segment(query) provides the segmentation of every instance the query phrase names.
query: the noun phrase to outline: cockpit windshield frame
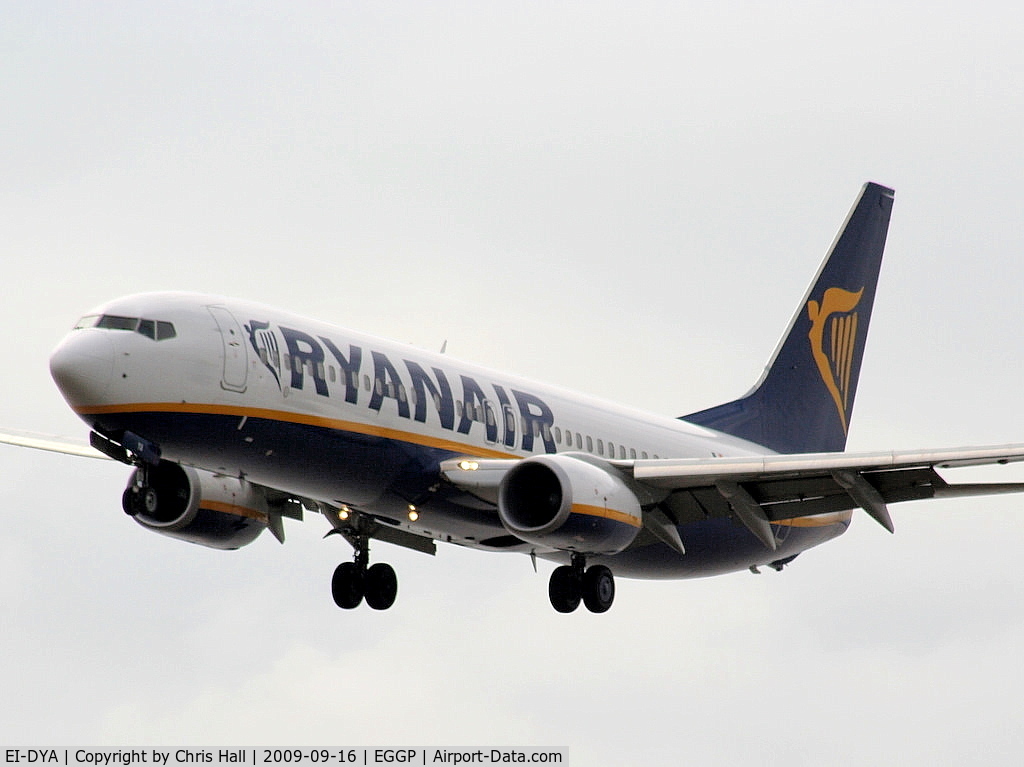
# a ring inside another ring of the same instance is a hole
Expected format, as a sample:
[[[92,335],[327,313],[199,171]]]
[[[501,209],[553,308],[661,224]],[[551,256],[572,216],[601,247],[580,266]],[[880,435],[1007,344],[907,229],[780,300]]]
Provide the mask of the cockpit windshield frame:
[[[177,334],[174,324],[168,321],[156,320],[111,314],[92,314],[82,317],[76,324],[74,330],[90,328],[130,331],[135,332],[156,341],[160,341],[175,338]]]

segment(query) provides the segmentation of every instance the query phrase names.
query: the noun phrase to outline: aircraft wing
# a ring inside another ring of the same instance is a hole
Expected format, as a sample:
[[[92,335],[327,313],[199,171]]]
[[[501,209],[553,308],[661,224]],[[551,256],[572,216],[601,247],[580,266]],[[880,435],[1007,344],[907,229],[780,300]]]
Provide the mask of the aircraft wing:
[[[78,442],[66,438],[23,432],[7,431],[9,432],[0,432],[0,444],[6,444],[84,457],[108,460],[108,456],[96,450],[84,441]]]
[[[840,453],[777,455],[735,458],[635,461],[630,468],[634,480],[651,487],[670,491],[670,507],[700,511],[706,516],[728,515],[730,511],[773,549],[770,523],[861,508],[892,533],[894,527],[886,505],[890,503],[921,499],[1024,492],[1024,482],[949,484],[936,470],[1024,461],[1024,444],[992,447],[873,453]]]
[[[893,525],[887,506],[891,503],[922,499],[1024,492],[1024,482],[949,484],[937,470],[1000,464],[1024,461],[1024,444],[992,447],[870,453],[832,453],[754,456],[701,459],[664,459],[602,462],[608,467],[616,469],[657,502],[645,514],[645,526],[668,543],[675,546],[674,524],[711,517],[736,517],[773,551],[776,547],[770,524],[861,508],[892,533]],[[467,461],[448,461],[441,465],[447,479],[480,497],[493,497],[503,474],[517,462],[493,460]]]

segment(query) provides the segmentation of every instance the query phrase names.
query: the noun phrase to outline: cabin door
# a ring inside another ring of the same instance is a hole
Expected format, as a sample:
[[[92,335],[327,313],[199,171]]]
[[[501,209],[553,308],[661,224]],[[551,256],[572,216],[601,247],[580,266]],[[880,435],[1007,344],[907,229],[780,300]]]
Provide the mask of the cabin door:
[[[222,388],[230,391],[241,392],[246,391],[247,377],[247,354],[244,334],[238,322],[228,309],[223,306],[207,306],[208,309],[217,323],[223,343],[224,362],[223,363]]]

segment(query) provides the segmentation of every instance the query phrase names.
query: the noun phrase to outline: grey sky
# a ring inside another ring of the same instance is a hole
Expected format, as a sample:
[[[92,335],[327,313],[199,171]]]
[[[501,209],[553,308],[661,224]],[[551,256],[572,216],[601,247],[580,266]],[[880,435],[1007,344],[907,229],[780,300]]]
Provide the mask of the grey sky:
[[[742,395],[758,376],[864,180],[896,187],[896,202],[850,441],[851,450],[1023,442],[1021,330],[1024,81],[1023,12],[1004,3],[858,2],[837,10],[818,3],[421,3],[102,3],[0,3],[0,240],[4,365],[0,426],[84,436],[48,378],[47,354],[78,317],[106,298],[149,289],[194,289],[247,297],[430,348],[563,385],[674,416]],[[802,555],[786,572],[664,583],[620,580],[615,608],[605,616],[553,614],[546,600],[546,565],[534,576],[528,559],[441,548],[436,558],[376,545],[400,575],[399,603],[387,613],[337,611],[329,597],[330,570],[350,553],[317,518],[289,526],[287,547],[268,537],[237,553],[212,552],[147,534],[118,510],[125,468],[0,446],[0,498],[7,520],[0,535],[0,733],[28,745],[411,744],[564,746],[582,764],[1018,763],[1024,636],[1024,498],[982,499],[895,507],[895,537],[862,516],[842,539]]]

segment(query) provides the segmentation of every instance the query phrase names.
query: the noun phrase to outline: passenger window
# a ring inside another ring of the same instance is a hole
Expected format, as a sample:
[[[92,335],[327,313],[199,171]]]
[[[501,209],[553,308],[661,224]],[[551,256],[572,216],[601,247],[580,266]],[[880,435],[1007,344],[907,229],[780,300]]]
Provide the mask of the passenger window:
[[[587,452],[593,453],[593,441],[591,437],[587,435],[586,440],[586,448]]]
[[[630,452],[630,458],[634,460],[637,458],[637,451],[631,447]]]
[[[505,438],[506,445],[510,446],[514,444],[513,440],[516,429],[516,418],[512,408],[508,405],[503,405],[504,423],[506,433]]]
[[[604,444],[602,439],[597,439],[597,446],[598,454],[604,456]]]
[[[609,457],[613,459],[615,458],[615,446],[613,443],[609,442]]]

